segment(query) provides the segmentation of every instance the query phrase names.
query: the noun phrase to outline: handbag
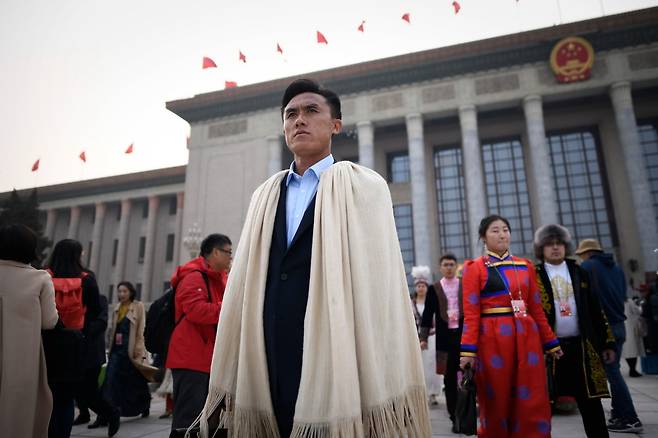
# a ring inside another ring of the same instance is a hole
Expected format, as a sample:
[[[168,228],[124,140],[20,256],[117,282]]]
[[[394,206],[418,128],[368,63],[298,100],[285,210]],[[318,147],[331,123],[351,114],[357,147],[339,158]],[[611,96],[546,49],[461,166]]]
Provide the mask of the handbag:
[[[84,368],[86,352],[86,342],[84,336],[80,330],[65,328],[60,319],[52,330],[42,330],[42,339],[47,369],[47,374],[49,383],[71,383],[81,381],[84,375]]]
[[[472,435],[476,434],[477,428],[476,397],[476,389],[474,379],[474,369],[468,365],[463,372],[463,376],[458,389],[454,424],[456,433],[460,433],[466,435]]]
[[[550,404],[554,404],[557,397],[557,392],[555,374],[556,362],[552,355],[547,355],[545,361],[547,373],[547,387]]]

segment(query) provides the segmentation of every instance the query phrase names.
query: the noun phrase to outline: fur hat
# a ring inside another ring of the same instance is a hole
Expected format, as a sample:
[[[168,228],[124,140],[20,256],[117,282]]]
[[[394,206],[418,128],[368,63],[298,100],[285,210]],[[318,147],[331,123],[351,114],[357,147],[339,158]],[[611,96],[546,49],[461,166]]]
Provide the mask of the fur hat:
[[[412,269],[411,274],[414,280],[414,285],[422,282],[429,285],[431,280],[431,269],[427,266],[413,266]]]
[[[545,225],[536,230],[534,237],[534,249],[536,258],[543,261],[543,250],[544,246],[556,240],[564,244],[566,251],[566,255],[571,255],[573,252],[573,245],[571,236],[568,230],[563,226],[556,224],[548,224],[550,225]]]

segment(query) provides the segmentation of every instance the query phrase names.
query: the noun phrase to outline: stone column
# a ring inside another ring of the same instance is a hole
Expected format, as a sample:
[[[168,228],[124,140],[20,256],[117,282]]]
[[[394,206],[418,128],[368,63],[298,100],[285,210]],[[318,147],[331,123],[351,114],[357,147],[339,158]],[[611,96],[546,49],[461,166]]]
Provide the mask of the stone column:
[[[631,92],[631,84],[625,80],[612,85],[610,91],[620,143],[624,156],[626,171],[629,179],[631,196],[633,203],[632,215],[635,219],[641,246],[645,272],[652,271],[656,268],[656,255],[653,251],[658,247],[658,232],[655,213],[653,207],[651,190],[645,164],[644,156],[639,137]]]
[[[67,234],[67,238],[72,239],[77,239],[81,210],[79,206],[73,206],[70,210],[70,215],[69,228]]]
[[[157,217],[159,202],[159,197],[155,196],[150,196],[148,199],[148,212],[144,262],[143,267],[142,290],[142,301],[146,302],[150,301],[151,295],[152,281],[154,258],[155,237]]]
[[[129,232],[129,227],[131,207],[132,204],[130,199],[123,199],[121,202],[121,210],[120,221],[118,231],[118,240],[116,261],[114,271],[114,285],[116,286],[120,282],[124,280],[126,260]]]
[[[431,266],[431,259],[430,240],[427,201],[427,191],[425,151],[422,114],[417,113],[413,113],[406,116],[411,183],[412,195],[412,211],[415,257],[415,264]]]
[[[538,223],[534,224],[538,227],[543,225],[559,223],[557,202],[553,182],[549,148],[546,139],[541,95],[530,95],[524,99],[523,104],[529,143],[529,155],[531,166],[531,172],[529,176],[533,181],[536,195],[535,204],[537,208]]]
[[[54,237],[54,231],[57,218],[57,209],[49,209],[47,212],[47,216],[45,229],[44,233],[46,238],[53,241]],[[54,244],[56,242],[53,242],[53,246]]]
[[[106,209],[106,205],[99,201],[95,206],[95,218],[92,233],[92,245],[89,265],[89,269],[93,271],[97,270],[99,265],[101,244],[102,240],[102,233]]]
[[[182,238],[183,209],[184,207],[184,192],[178,192],[177,195],[177,208],[175,222],[175,231],[174,254],[174,263],[177,267],[180,263],[180,250]]]
[[[468,231],[471,242],[471,257],[475,257],[480,254],[479,241],[477,233],[480,220],[486,216],[488,210],[481,153],[481,148],[478,133],[477,114],[475,106],[471,105],[466,105],[459,108],[459,114],[462,138],[463,162],[465,179],[468,215]]]
[[[368,121],[362,121],[357,123],[358,143],[359,164],[374,170],[375,166],[374,139],[374,128],[372,122]],[[422,125],[421,130],[422,132]]]
[[[268,177],[282,170],[282,147],[280,139],[280,136],[277,135],[267,136],[268,154],[269,159],[268,166]]]

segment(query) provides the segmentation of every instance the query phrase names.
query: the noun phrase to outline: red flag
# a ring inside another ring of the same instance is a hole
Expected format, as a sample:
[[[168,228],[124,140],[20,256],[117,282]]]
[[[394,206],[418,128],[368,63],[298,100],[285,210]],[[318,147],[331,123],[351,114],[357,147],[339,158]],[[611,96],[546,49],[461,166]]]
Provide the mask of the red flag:
[[[364,31],[364,27],[365,21],[364,19],[358,27],[357,30],[363,33]]]
[[[37,159],[34,163],[31,169],[32,172],[34,172],[38,170],[39,169],[40,159]]]
[[[321,43],[328,44],[328,42],[324,35],[319,31],[316,31],[316,35],[317,43]]]
[[[408,13],[406,13],[402,15],[401,19],[409,23],[410,23],[410,14]]]
[[[246,60],[246,56],[240,51],[239,52],[239,60],[245,63],[247,62]]]
[[[126,149],[124,153],[126,154],[130,154],[133,153],[134,144],[132,142],[127,149]]]
[[[238,86],[237,82],[233,81],[225,81],[225,88],[234,88]]]
[[[279,44],[278,42],[277,44],[277,52],[279,52],[282,56],[283,54],[283,50]]]
[[[207,57],[203,57],[202,65],[202,69],[213,68],[217,68],[217,66],[216,64],[211,58]]]
[[[81,160],[86,163],[86,156],[85,151],[82,151],[79,155],[80,160]]]
[[[452,5],[453,5],[455,14],[459,13],[461,7],[459,3],[460,2],[454,1],[453,0]]]

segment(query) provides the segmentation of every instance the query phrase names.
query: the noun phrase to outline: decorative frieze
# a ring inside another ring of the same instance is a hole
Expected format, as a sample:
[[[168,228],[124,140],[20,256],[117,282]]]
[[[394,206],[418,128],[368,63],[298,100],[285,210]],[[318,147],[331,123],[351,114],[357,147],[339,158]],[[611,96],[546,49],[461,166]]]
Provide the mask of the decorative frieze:
[[[652,51],[632,54],[628,56],[629,68],[633,71],[656,68],[658,68],[658,50],[654,50]]]
[[[442,101],[455,99],[456,95],[455,88],[453,84],[447,84],[449,85],[444,85],[428,88],[423,89],[421,93],[423,103],[426,104]]]
[[[508,74],[499,76],[480,78],[475,80],[475,90],[477,95],[480,95],[498,93],[508,91],[516,90],[520,88],[520,82],[517,74]]]
[[[402,93],[397,93],[389,94],[372,98],[371,105],[372,111],[377,112],[393,109],[399,108],[403,106],[404,102]]]
[[[213,138],[230,136],[237,135],[243,133],[247,131],[247,118],[239,120],[215,124],[209,126],[208,131],[208,138]]]

